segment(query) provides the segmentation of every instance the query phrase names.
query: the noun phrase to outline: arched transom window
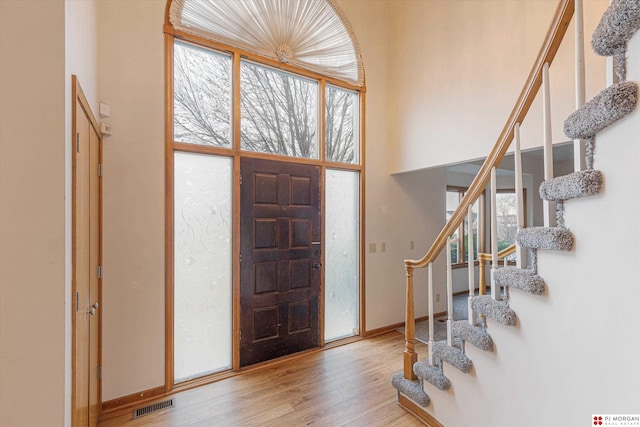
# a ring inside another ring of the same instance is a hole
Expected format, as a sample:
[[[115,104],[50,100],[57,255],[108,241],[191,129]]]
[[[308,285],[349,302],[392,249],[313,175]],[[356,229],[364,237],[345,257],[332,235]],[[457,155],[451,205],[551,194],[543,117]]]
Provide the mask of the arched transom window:
[[[165,26],[167,75],[167,388],[203,377],[216,378],[220,373],[280,357],[360,333],[362,320],[361,285],[363,139],[364,71],[359,46],[348,19],[333,0],[168,0]]]
[[[303,69],[350,83],[359,87],[364,86],[364,71],[359,46],[349,22],[337,4],[332,0],[173,0],[168,14],[170,22],[174,28],[183,32],[228,45],[237,47],[264,57],[291,64]]]

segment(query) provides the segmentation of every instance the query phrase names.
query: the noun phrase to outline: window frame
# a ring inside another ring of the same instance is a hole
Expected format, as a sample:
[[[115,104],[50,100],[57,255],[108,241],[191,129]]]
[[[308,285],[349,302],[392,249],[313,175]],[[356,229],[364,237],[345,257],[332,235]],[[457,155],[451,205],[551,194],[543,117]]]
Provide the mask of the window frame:
[[[524,227],[527,227],[527,189],[523,187],[523,209],[524,217],[523,219],[524,223]],[[499,194],[514,194],[515,196],[516,189],[514,188],[503,188],[499,189],[496,189],[496,193]],[[508,261],[509,265],[515,265],[515,261]]]
[[[478,199],[479,203],[479,219],[478,221],[481,226],[478,231],[478,253],[488,253],[485,245],[486,239],[485,235],[490,237],[491,232],[490,228],[491,224],[486,222],[487,215],[491,216],[490,207],[485,204],[486,192],[483,191]],[[462,221],[458,228],[457,250],[458,262],[452,263],[452,268],[456,269],[468,267],[468,261],[464,261],[465,251],[464,233],[466,229],[465,225],[466,221]],[[468,190],[468,187],[455,186],[447,185],[446,192],[456,192],[459,194],[458,203],[460,202]],[[523,199],[524,225],[527,226],[527,189],[523,187]],[[503,188],[495,190],[499,194],[515,194],[515,188]],[[475,266],[480,265],[477,258],[473,260]],[[515,265],[515,262],[508,261],[509,265]],[[461,263],[459,260],[463,260]]]
[[[457,250],[457,262],[452,262],[452,268],[456,269],[468,267],[468,260],[465,262],[465,248],[466,244],[464,240],[466,219],[465,218],[458,227]],[[484,246],[484,237],[485,233],[484,226],[485,219],[484,202],[485,193],[483,191],[478,200],[478,223],[482,225],[478,230],[478,236],[477,240],[478,244],[478,248],[477,253],[482,253]],[[446,190],[447,193],[452,192],[458,193],[458,205],[468,190],[468,188],[466,187],[447,185]],[[473,259],[474,265],[478,265],[478,258]],[[445,216],[446,214],[446,207],[445,209]]]
[[[164,27],[165,41],[165,392],[184,390],[195,386],[212,382],[237,374],[240,370],[239,362],[240,298],[240,220],[240,157],[250,157],[315,165],[320,166],[321,186],[324,195],[326,169],[357,171],[359,176],[358,291],[358,336],[364,336],[366,331],[365,316],[365,227],[365,193],[366,135],[365,131],[366,117],[366,86],[359,86],[260,56],[244,50],[215,42],[177,30],[167,22]],[[232,336],[232,369],[178,383],[174,383],[174,342],[173,338],[174,322],[174,272],[173,175],[173,152],[188,152],[232,157],[233,167],[232,284],[232,315],[233,319]],[[241,149],[240,130],[241,125],[240,98],[240,60],[248,60],[262,66],[268,67],[318,82],[317,126],[318,130],[318,158],[314,159],[248,151]],[[231,106],[231,147],[222,147],[174,141],[174,85],[173,70],[175,42],[185,43],[231,56],[232,95]],[[358,93],[358,130],[357,163],[345,163],[326,160],[325,96],[327,85]],[[324,343],[324,321],[320,324],[321,348],[339,345],[346,340],[353,340],[354,337]],[[320,314],[324,314],[324,280],[323,276]],[[323,196],[321,216],[325,217],[325,204]],[[325,249],[323,244],[322,262],[324,265]],[[324,225],[321,239],[325,241]]]

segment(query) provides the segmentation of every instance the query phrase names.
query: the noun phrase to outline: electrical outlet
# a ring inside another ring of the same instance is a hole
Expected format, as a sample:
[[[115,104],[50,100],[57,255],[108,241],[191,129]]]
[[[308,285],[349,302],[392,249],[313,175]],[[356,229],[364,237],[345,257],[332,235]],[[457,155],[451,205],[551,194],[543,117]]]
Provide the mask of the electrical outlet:
[[[377,249],[376,248],[376,243],[370,243],[369,246],[369,253],[376,253]]]
[[[440,295],[438,292],[436,295],[436,302],[440,302]]]
[[[380,248],[381,252],[386,252],[386,244],[384,241],[382,244],[381,242],[381,246]]]
[[[411,241],[410,242],[410,248],[411,250],[415,249],[415,245],[413,240]]]

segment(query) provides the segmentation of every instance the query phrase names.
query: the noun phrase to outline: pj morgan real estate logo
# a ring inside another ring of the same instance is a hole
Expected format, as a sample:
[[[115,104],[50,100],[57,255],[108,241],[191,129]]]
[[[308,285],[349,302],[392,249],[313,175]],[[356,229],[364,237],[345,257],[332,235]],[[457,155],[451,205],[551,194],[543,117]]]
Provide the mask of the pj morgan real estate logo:
[[[594,414],[591,418],[591,426],[640,426],[640,414]]]

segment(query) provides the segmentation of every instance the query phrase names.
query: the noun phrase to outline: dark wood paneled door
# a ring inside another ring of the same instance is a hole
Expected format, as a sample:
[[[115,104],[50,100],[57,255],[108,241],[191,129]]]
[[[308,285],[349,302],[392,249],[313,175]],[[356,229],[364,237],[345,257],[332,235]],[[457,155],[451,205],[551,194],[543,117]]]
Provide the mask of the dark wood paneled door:
[[[320,325],[319,306],[322,273],[321,254],[320,167],[261,159],[241,158],[241,171],[241,314],[240,365],[245,366],[320,346]]]

